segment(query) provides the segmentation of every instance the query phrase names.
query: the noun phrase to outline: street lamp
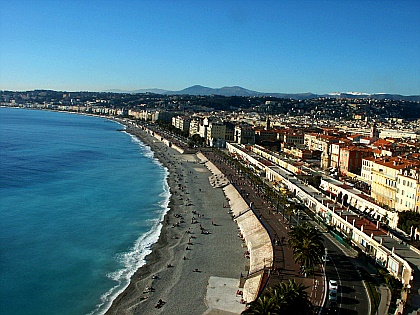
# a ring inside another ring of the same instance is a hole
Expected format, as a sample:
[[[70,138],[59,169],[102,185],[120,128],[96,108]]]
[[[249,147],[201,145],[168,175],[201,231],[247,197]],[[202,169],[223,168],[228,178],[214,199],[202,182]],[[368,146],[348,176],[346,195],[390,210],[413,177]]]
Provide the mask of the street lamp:
[[[325,270],[327,259],[328,249],[325,247],[324,250],[324,268]]]
[[[299,225],[299,220],[300,222],[299,218],[300,220],[300,211],[301,210],[297,209],[297,219],[298,217],[297,221],[297,225]]]

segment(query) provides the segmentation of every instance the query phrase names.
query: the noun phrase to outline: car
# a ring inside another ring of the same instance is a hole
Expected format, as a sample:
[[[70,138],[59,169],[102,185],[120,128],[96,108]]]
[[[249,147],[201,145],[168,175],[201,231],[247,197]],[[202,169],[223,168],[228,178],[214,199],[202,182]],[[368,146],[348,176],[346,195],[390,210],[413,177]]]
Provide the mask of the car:
[[[329,300],[332,301],[337,301],[337,290],[330,290],[329,293]]]
[[[333,279],[329,280],[329,289],[332,290],[336,290],[337,292],[338,288],[338,282],[335,280],[331,280]]]

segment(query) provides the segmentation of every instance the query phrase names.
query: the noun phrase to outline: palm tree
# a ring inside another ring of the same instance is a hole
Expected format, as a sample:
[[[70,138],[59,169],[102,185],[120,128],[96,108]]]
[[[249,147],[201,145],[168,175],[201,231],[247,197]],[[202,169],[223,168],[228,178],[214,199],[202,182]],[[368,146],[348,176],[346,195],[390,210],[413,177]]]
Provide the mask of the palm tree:
[[[278,296],[277,298],[280,303],[278,303],[280,314],[293,314],[297,315],[312,314],[312,305],[308,297],[308,292],[304,291],[309,288],[300,283],[296,283],[295,280],[291,280],[287,283],[285,282],[279,283],[277,291]]]
[[[304,285],[296,283],[293,279],[288,282],[283,282],[269,289],[260,297],[255,301],[248,304],[248,308],[241,314],[283,314],[306,315],[312,314],[312,304],[308,298],[308,293],[304,290],[308,289]]]
[[[296,206],[295,203],[291,202],[287,204],[286,209],[286,215],[290,216],[289,217],[289,228],[292,224],[292,215],[295,211],[296,210]]]
[[[298,226],[292,228],[292,229],[289,233],[289,246],[292,248],[295,262],[297,262],[307,270],[311,270],[313,267],[322,262],[322,256],[324,252],[324,247],[322,238],[321,233],[316,230],[313,226],[308,223],[305,223]]]
[[[254,301],[248,304],[248,308],[244,311],[243,310],[242,314],[251,315],[273,315],[278,314],[276,306],[273,299],[269,296],[267,295],[263,295]]]

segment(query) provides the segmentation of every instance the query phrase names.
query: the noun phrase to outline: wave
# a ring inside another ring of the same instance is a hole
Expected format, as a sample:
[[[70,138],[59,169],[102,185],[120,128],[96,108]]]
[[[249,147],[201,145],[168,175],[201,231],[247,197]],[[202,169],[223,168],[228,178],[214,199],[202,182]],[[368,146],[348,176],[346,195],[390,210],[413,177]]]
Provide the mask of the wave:
[[[139,146],[142,150],[142,154],[146,157],[147,157],[153,160],[153,162],[159,165],[164,168],[167,172],[167,168],[163,166],[163,164],[158,160],[160,159],[155,158],[154,153],[150,146],[141,141],[138,137],[125,131],[122,131],[125,133],[131,136],[132,141],[139,145]]]
[[[171,194],[167,179],[169,175],[168,169],[161,164],[154,156],[153,152],[150,147],[146,145],[136,137],[130,134],[129,134],[136,143],[143,149],[146,149],[141,153],[145,156],[152,159],[161,166],[164,171],[164,177],[162,183],[163,192],[158,196],[163,199],[158,203],[159,211],[159,218],[148,221],[153,223],[153,225],[149,231],[138,238],[131,249],[125,253],[121,253],[116,256],[117,261],[121,263],[123,267],[106,275],[107,277],[117,282],[118,283],[100,297],[100,303],[96,304],[96,308],[88,315],[102,315],[106,313],[111,306],[113,301],[128,287],[131,278],[138,269],[146,263],[145,257],[152,252],[152,246],[158,241],[162,228],[162,224],[164,217],[169,210],[169,205]]]

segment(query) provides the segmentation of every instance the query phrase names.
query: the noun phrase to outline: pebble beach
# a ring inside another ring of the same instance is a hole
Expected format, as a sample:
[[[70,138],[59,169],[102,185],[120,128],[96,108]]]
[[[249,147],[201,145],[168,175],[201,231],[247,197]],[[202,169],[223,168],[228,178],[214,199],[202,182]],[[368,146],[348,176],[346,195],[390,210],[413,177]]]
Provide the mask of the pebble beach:
[[[212,174],[195,154],[182,154],[137,127],[127,127],[126,131],[136,136],[151,148],[155,156],[169,172],[168,182],[171,194],[169,210],[164,219],[160,237],[157,243],[152,246],[152,253],[146,257],[146,263],[133,276],[129,285],[115,300],[106,314],[193,314],[238,314],[246,308],[241,302],[241,296],[236,294],[239,289],[241,276],[245,271],[249,263],[244,255],[246,248],[242,239],[238,235],[238,228],[229,212],[229,203],[222,189],[212,187],[209,180]]]

